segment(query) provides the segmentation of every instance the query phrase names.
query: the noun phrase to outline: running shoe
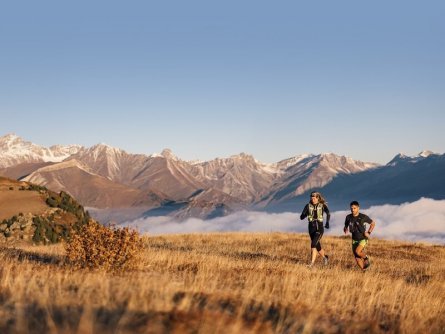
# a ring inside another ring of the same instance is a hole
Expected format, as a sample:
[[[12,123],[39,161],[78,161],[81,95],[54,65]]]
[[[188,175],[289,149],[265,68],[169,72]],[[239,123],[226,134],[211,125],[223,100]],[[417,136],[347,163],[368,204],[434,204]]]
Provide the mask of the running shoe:
[[[325,266],[329,264],[329,256],[327,255],[325,255],[324,259],[323,257],[323,262]]]
[[[364,267],[363,269],[365,270],[369,268],[371,264],[371,262],[369,256],[367,256],[364,260]]]

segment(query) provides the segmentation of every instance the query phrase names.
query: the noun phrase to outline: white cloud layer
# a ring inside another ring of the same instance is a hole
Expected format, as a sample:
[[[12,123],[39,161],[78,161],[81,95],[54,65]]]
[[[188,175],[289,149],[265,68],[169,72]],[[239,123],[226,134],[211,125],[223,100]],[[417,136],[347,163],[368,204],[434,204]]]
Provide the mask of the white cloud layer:
[[[192,218],[182,221],[169,217],[151,217],[143,219],[139,219],[123,224],[136,228],[142,233],[159,234],[217,232],[239,231],[246,232],[270,232],[274,231],[287,232],[307,232],[307,220],[301,221],[299,217],[300,213],[282,213],[276,214],[260,212],[241,211],[228,216],[207,220]],[[398,205],[390,205],[374,206],[361,211],[369,216],[377,223],[373,235],[380,238],[415,241],[445,244],[445,200],[435,200],[423,198],[415,202]],[[342,235],[345,217],[350,211],[338,211],[331,214],[331,228],[324,233],[327,235]]]

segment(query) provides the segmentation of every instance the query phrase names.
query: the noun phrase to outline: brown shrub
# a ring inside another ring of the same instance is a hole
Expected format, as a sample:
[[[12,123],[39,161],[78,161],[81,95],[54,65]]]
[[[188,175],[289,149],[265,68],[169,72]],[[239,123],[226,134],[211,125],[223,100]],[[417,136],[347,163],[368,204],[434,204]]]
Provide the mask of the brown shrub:
[[[123,228],[118,228],[114,226],[104,226],[94,221],[90,221],[79,229],[71,231],[71,236],[65,246],[67,262],[75,268],[102,269],[109,271],[121,271],[135,268],[137,260],[137,256],[142,252],[143,248],[142,240],[138,232],[127,227]]]

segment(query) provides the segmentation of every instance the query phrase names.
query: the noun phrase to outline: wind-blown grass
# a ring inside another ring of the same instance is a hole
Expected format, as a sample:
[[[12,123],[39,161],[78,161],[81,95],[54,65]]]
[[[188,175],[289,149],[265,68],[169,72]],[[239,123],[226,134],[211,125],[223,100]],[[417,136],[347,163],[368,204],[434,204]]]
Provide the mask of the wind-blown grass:
[[[1,269],[0,274],[0,332],[95,333],[287,333],[303,332],[344,333],[368,332],[409,333],[418,332],[441,333],[445,325],[444,313],[445,309],[445,247],[439,246],[378,240],[372,240],[368,248],[372,259],[372,267],[366,272],[359,271],[351,254],[349,238],[327,237],[323,239],[323,244],[332,261],[326,268],[320,262],[311,270],[306,268],[309,252],[309,241],[307,235],[278,233],[268,234],[228,233],[222,234],[174,235],[145,238],[143,250],[135,270],[112,274],[104,270],[74,270],[65,265],[63,246],[6,248],[0,250]]]

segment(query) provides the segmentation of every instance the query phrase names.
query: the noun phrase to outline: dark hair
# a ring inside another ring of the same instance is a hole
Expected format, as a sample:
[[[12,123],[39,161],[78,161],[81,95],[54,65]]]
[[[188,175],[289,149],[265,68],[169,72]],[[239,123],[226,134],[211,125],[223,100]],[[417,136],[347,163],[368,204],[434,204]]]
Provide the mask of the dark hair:
[[[360,207],[359,202],[354,200],[354,202],[353,200],[350,204],[350,206],[358,206],[359,208],[359,205]]]

